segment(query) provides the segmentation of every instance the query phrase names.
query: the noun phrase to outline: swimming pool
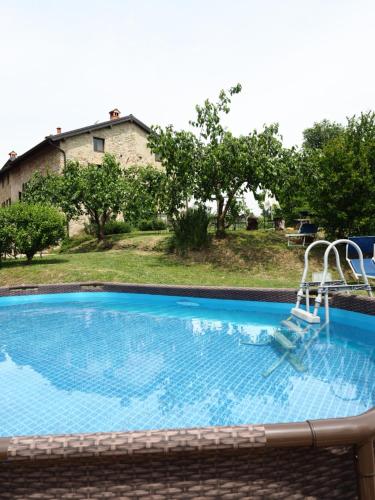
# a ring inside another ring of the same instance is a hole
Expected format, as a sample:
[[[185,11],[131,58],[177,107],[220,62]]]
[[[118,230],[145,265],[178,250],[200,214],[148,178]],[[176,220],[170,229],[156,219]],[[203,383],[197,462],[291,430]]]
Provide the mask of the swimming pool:
[[[293,363],[282,348],[270,341],[270,335],[289,314],[291,304],[112,292],[48,294],[0,298],[0,436],[115,431],[233,425],[252,423],[294,422],[309,419],[339,417],[360,414],[375,405],[375,317],[332,308],[331,325],[314,338],[314,331],[310,331],[294,351],[298,361]]]

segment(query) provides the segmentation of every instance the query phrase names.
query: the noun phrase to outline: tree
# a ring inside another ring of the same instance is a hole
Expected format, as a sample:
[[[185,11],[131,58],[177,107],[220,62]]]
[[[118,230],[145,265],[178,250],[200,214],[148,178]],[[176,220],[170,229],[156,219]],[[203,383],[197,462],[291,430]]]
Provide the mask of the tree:
[[[67,221],[67,228],[69,225],[69,221],[78,217],[81,212],[78,205],[77,200],[80,192],[75,174],[75,169],[71,170],[70,161],[63,171],[62,175],[48,171],[43,174],[39,171],[35,171],[25,186],[22,196],[22,200],[27,203],[36,204],[50,204],[61,209],[65,213]]]
[[[306,211],[309,212],[311,211],[306,194],[307,180],[304,171],[304,162],[302,152],[294,148],[288,149],[284,148],[277,169],[276,175],[267,179],[267,185],[272,194],[275,196],[280,207],[279,215],[283,217],[288,224],[294,224],[296,219],[300,217],[300,212]]]
[[[245,201],[244,196],[239,196],[241,197],[234,198],[228,209],[226,217],[226,226],[227,228],[233,225],[235,229],[236,224],[240,218],[244,218],[250,216],[251,212],[247,205]]]
[[[64,237],[65,218],[56,208],[47,205],[31,204],[20,202],[4,209],[2,214],[6,221],[10,231],[12,242],[17,253],[25,254],[29,264],[36,253],[43,250],[52,245],[57,244],[60,239]]]
[[[39,171],[36,171],[26,183],[22,195],[22,201],[33,204],[50,204],[56,206],[61,206],[61,177],[56,173],[48,171],[43,174]]]
[[[131,223],[138,223],[142,220],[149,220],[156,219],[163,209],[165,196],[164,193],[166,176],[164,172],[150,165],[144,166],[135,166],[127,168],[124,174],[124,199],[122,209],[125,220]]]
[[[163,185],[164,191],[163,205],[166,212],[172,219],[178,217],[180,211],[183,207],[187,208],[187,200],[193,196],[199,162],[201,161],[202,151],[202,145],[195,135],[189,131],[175,131],[172,124],[163,129],[159,126],[153,127],[148,139],[148,144],[151,150],[160,157],[163,166],[165,170],[165,176]]]
[[[305,153],[302,164],[305,187],[305,195],[316,216],[317,220],[330,237],[341,237],[353,234],[369,233],[375,230],[375,113],[369,112],[348,119],[347,125],[341,133],[331,139],[319,150],[311,150]]]
[[[8,215],[8,208],[0,208],[0,264],[2,259],[6,254],[11,253],[13,247],[14,231],[12,226],[10,223]]]
[[[211,201],[216,202],[216,236],[221,237],[225,236],[226,221],[229,210],[234,200],[248,191],[256,192],[257,188],[267,187],[271,176],[276,174],[278,156],[282,148],[281,143],[277,138],[277,125],[266,127],[259,134],[256,130],[246,136],[235,137],[229,132],[225,132],[218,143],[213,142],[205,147],[205,153],[197,176],[199,180],[193,195],[204,202]]]
[[[316,122],[313,126],[304,130],[303,135],[303,147],[306,151],[306,149],[321,149],[329,142],[334,139],[338,136],[343,133],[344,127],[340,124],[325,119],[320,122]]]
[[[196,106],[197,118],[189,123],[196,129],[198,136],[186,131],[175,131],[172,126],[166,128],[156,127],[149,141],[150,148],[159,155],[166,170],[167,180],[167,195],[170,205],[170,211],[176,216],[187,198],[193,197],[199,203],[214,202],[216,206],[216,235],[220,237],[224,236],[228,211],[234,199],[249,190],[255,191],[258,187],[268,183],[269,177],[275,176],[278,158],[282,150],[277,124],[266,127],[259,134],[256,130],[246,136],[235,137],[230,132],[226,131],[221,123],[222,115],[230,112],[231,97],[241,91],[241,85],[237,84],[226,92],[222,90],[216,103],[206,100],[202,106]]]
[[[68,162],[63,174],[63,182],[65,193],[70,193],[71,197],[71,201],[75,211],[88,216],[95,225],[97,233],[97,237],[99,241],[103,240],[105,236],[104,225],[113,217],[119,213],[123,204],[124,193],[123,174],[121,167],[113,155],[105,154],[101,164],[95,164],[81,165],[77,162]]]

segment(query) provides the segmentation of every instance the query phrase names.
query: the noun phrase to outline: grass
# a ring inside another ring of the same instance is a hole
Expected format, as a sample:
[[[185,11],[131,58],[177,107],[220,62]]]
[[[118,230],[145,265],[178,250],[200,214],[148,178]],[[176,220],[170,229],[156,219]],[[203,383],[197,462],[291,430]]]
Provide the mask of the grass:
[[[98,245],[93,238],[76,238],[63,247],[65,251],[35,258],[29,266],[21,259],[4,261],[0,269],[0,285],[9,285],[87,281],[111,281],[135,283],[265,287],[297,287],[303,268],[303,259],[304,249],[287,247],[285,235],[269,231],[245,232],[247,231],[232,231],[225,240],[214,240],[209,248],[199,252],[193,252],[185,259],[166,252],[168,233],[142,232],[109,236],[104,244]],[[312,269],[320,270],[321,262],[321,255],[314,254],[312,261]]]

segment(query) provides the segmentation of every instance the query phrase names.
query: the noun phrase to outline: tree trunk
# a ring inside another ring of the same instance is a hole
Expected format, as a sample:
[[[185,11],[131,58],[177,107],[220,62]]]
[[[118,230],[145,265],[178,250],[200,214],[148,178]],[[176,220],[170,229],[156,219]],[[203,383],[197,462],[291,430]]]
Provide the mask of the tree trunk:
[[[97,226],[97,238],[99,242],[104,240],[105,236],[104,231],[104,224],[100,219]]]
[[[225,236],[225,217],[223,209],[224,209],[224,199],[221,195],[217,200],[217,209],[216,230],[216,237],[219,238],[224,238]]]
[[[229,193],[226,203],[224,197],[220,195],[217,199],[217,210],[216,233],[216,238],[225,238],[226,234],[226,223],[225,223],[228,210],[233,199],[233,194]]]
[[[32,258],[33,260],[34,253],[26,253],[27,263],[27,264],[31,264]]]
[[[94,212],[92,215],[92,219],[94,220],[96,227],[96,235],[98,242],[103,241],[104,239],[104,224],[102,218],[98,213]]]
[[[108,214],[106,213],[104,213],[100,216],[98,216],[98,239],[99,241],[103,241],[105,238],[105,226],[109,218]]]

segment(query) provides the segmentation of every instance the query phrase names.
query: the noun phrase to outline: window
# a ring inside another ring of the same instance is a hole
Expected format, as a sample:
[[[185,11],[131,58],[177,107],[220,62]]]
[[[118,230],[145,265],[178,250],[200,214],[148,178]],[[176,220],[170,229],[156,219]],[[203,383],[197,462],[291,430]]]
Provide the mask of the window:
[[[104,152],[104,146],[105,140],[101,138],[93,137],[93,145],[94,151],[99,152]]]
[[[22,193],[20,190],[18,193],[19,201],[23,200],[22,199]]]

